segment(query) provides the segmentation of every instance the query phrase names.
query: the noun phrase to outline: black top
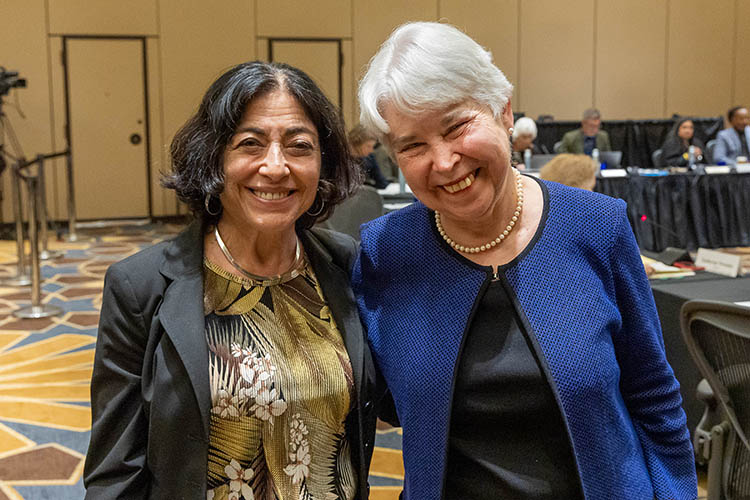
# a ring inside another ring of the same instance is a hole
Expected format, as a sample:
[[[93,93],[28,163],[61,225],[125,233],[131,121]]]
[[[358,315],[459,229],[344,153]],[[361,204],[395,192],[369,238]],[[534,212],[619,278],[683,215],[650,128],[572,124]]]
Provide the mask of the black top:
[[[662,166],[684,166],[688,165],[689,159],[688,152],[688,148],[680,138],[673,135],[666,140],[662,147]],[[702,153],[706,151],[704,143],[694,136],[690,141],[690,144],[700,148]],[[695,163],[703,163],[703,155],[696,155],[695,159]]]
[[[513,306],[501,273],[501,280],[491,282],[483,296],[466,336],[456,375],[449,440],[445,493],[445,500],[499,498],[547,500],[583,498],[573,452],[560,410],[547,380],[543,375],[530,343]]]

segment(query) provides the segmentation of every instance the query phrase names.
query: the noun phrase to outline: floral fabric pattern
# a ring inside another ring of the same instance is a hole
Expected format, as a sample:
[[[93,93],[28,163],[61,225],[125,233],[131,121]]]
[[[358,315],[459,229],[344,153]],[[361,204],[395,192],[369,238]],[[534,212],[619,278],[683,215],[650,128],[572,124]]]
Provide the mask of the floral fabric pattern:
[[[206,260],[204,264],[204,305],[206,338],[209,349],[209,372],[212,402],[207,480],[209,500],[315,500],[354,499],[357,483],[344,426],[354,398],[352,369],[343,342],[314,275],[309,266],[298,276],[287,282],[271,286],[259,286],[227,272]]]

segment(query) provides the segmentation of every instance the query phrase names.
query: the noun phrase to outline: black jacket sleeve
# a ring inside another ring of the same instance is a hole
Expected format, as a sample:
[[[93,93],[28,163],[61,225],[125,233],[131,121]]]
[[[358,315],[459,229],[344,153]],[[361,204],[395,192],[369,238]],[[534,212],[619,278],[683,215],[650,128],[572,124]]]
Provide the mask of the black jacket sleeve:
[[[148,328],[137,302],[134,290],[127,275],[115,264],[108,270],[105,280],[102,305],[91,387],[92,426],[91,437],[84,470],[84,483],[87,489],[85,499],[142,499],[148,497],[149,473],[146,465],[147,419],[144,411],[141,387],[141,376],[147,339]]]

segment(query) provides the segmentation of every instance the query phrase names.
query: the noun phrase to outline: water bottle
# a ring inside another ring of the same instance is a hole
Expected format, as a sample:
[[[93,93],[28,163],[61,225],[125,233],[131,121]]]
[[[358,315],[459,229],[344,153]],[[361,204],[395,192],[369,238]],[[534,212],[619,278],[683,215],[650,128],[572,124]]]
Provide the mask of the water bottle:
[[[688,148],[688,165],[690,169],[693,169],[695,165],[695,146],[691,144]]]
[[[398,173],[399,187],[399,193],[403,194],[406,192],[406,188],[405,179],[403,174],[401,170],[399,169]]]
[[[592,155],[591,155],[594,162],[596,163],[597,167],[601,167],[601,165],[599,159],[599,152],[598,148],[594,148],[592,151]]]
[[[532,153],[531,149],[527,148],[524,152],[524,162],[525,168],[527,171],[531,170],[531,159]]]

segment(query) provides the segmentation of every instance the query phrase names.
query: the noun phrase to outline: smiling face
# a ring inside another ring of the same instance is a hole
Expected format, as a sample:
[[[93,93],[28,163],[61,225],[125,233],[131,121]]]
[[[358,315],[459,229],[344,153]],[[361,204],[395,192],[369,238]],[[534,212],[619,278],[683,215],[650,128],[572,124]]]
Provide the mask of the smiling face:
[[[295,222],[312,204],[315,198],[321,167],[321,155],[320,144],[316,128],[296,99],[282,89],[256,97],[247,105],[239,123],[224,152],[224,189],[220,196],[223,207],[221,226],[228,226],[233,230],[258,232],[263,233],[293,231]]]
[[[692,120],[688,120],[682,123],[681,123],[678,129],[677,133],[678,137],[684,141],[688,141],[693,138],[694,130],[694,126]]]
[[[386,104],[383,115],[391,130],[388,137],[392,149],[406,180],[417,198],[429,208],[439,211],[444,220],[449,219],[461,224],[493,224],[493,213],[500,208],[500,199],[513,188],[513,176],[510,166],[510,151],[508,129],[513,123],[510,103],[496,120],[488,109],[472,101],[467,101],[440,110],[411,115],[404,114]]]

